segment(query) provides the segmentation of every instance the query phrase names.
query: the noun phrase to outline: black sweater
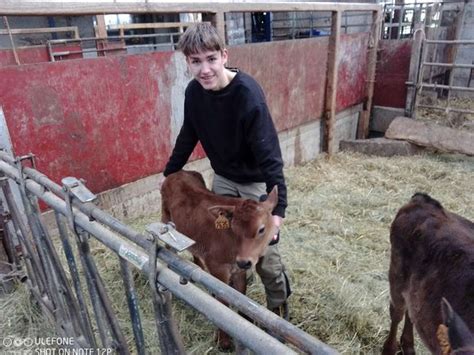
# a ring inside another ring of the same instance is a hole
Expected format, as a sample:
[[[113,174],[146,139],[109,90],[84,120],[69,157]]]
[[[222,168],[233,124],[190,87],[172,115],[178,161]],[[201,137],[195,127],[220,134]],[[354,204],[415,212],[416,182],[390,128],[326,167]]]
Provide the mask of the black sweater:
[[[215,173],[238,183],[265,182],[267,187],[267,192],[271,191],[274,185],[278,185],[279,202],[272,213],[284,217],[287,204],[286,196],[287,192],[283,172],[283,163],[277,133],[267,106],[263,91],[257,82],[250,76],[242,72],[238,72],[229,84],[221,90],[217,91],[205,90],[195,79],[189,83],[185,93],[184,122],[176,141],[174,149],[164,172],[166,176],[181,169],[187,161],[198,141],[200,141],[210,161]]]

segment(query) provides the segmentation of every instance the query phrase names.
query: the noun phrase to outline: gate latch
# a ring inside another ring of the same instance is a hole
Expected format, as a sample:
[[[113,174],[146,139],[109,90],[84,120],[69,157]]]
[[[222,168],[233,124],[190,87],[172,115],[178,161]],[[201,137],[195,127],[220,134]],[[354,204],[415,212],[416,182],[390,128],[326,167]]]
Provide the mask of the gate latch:
[[[74,177],[66,177],[61,180],[63,185],[70,191],[70,193],[80,201],[84,203],[93,201],[98,197],[90,191],[83,183],[82,181]]]
[[[177,251],[180,252],[186,249],[195,244],[195,241],[191,239],[185,235],[181,233],[176,230],[174,224],[171,222],[166,224],[159,222],[148,224],[145,230],[149,233],[154,237],[160,240]]]

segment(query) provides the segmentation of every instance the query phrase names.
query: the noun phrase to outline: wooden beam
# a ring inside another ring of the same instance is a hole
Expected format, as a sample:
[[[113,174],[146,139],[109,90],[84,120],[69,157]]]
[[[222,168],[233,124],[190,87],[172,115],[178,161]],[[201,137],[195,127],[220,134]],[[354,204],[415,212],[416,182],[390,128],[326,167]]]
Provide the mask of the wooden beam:
[[[37,28],[32,28],[16,29],[4,30],[0,30],[0,35],[5,35],[9,34],[9,31],[12,35],[21,34],[33,34],[50,33],[69,32],[73,32],[74,34],[74,38],[77,39],[79,38],[78,26],[71,26],[69,27],[59,27]]]
[[[326,84],[325,107],[325,123],[323,147],[326,152],[330,155],[336,151],[338,147],[334,147],[334,129],[336,118],[336,102],[337,92],[338,70],[338,55],[340,42],[341,22],[341,12],[339,11],[332,12],[331,29],[331,34],[329,38],[328,55],[328,66]]]
[[[373,95],[375,80],[377,56],[378,44],[381,33],[382,17],[382,11],[374,11],[372,17],[372,27],[369,41],[368,58],[368,70],[366,92],[367,99],[364,106],[364,109],[361,113],[358,126],[357,135],[357,139],[363,139],[368,137],[369,131],[369,123],[371,111],[373,104]]]
[[[159,23],[137,23],[127,24],[109,25],[108,28],[111,29],[149,29],[174,28],[187,27],[191,26],[194,22],[161,22]]]
[[[0,14],[5,15],[84,15],[107,14],[117,14],[126,13],[130,14],[143,13],[179,13],[183,12],[206,13],[229,12],[262,12],[266,11],[279,12],[306,11],[376,11],[381,9],[381,5],[366,3],[343,3],[329,2],[325,3],[311,2],[282,2],[254,3],[236,2],[231,3],[213,2],[204,3],[196,2],[165,2],[161,0],[141,0],[122,2],[118,2],[114,0],[92,1],[82,2],[65,0],[61,1],[10,0],[1,0],[0,5]]]

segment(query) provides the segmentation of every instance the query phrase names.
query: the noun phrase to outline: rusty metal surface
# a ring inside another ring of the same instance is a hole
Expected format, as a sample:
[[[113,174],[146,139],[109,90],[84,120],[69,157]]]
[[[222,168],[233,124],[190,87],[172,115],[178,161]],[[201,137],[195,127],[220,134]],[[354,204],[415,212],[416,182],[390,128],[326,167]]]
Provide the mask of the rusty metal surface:
[[[377,64],[376,79],[374,93],[374,105],[401,108],[405,108],[405,104],[407,89],[405,83],[408,79],[412,42],[411,40],[381,40],[379,43],[379,59]]]
[[[325,76],[326,72],[328,37],[314,39],[306,39],[295,41],[286,41],[262,43],[238,46],[234,46],[229,49],[229,64],[254,76],[264,90],[270,110],[278,131],[285,130],[322,117]]]
[[[336,111],[339,112],[354,105],[362,102],[366,98],[367,82],[368,60],[368,47],[369,33],[358,33],[360,34],[341,35],[340,52],[338,58],[338,79],[336,103]]]
[[[44,46],[39,46],[35,47],[31,47],[17,48],[16,50],[20,64],[22,65],[27,64],[31,64],[49,62],[49,56],[47,48]],[[2,49],[0,52],[0,68],[6,66],[13,65],[17,65],[14,56],[13,51],[9,49]],[[74,44],[68,44],[60,47],[55,48],[55,51],[77,51],[81,49],[80,45]],[[82,58],[82,54],[78,53],[79,54],[73,54],[63,57],[63,59],[77,59]]]
[[[320,118],[323,112],[328,50],[328,37],[294,40],[236,46],[229,48],[229,65],[240,69],[254,76],[264,89],[270,109],[278,131],[283,131]],[[357,103],[362,102],[365,96],[367,68],[367,48],[368,34],[342,35],[339,61],[337,107],[338,112]]]
[[[174,70],[168,70],[171,53],[154,53],[149,55],[129,56],[39,64],[17,67],[5,67],[0,69],[2,80],[0,87],[0,104],[3,108],[12,139],[14,150],[18,155],[33,151],[38,155],[38,165],[57,181],[68,175],[84,178],[93,192],[99,192],[162,171],[171,148],[169,138],[171,85]]]

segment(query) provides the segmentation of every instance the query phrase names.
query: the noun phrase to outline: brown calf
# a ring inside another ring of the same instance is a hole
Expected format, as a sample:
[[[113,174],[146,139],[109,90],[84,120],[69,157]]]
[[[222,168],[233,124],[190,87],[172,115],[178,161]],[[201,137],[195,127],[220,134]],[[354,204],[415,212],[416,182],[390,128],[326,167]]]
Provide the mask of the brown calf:
[[[162,205],[162,220],[165,224],[171,220],[179,231],[197,242],[190,249],[196,263],[215,277],[245,294],[246,290],[246,279],[245,270],[254,266],[265,252],[267,247],[276,231],[271,213],[277,202],[277,190],[275,186],[265,202],[258,202],[251,200],[217,195],[207,189],[201,174],[191,171],[180,171],[168,176],[161,187]],[[219,344],[221,348],[227,349],[231,347],[230,339],[225,333],[219,332]]]
[[[441,307],[441,301],[444,296],[464,321],[472,333],[474,329],[474,223],[460,216],[445,210],[438,201],[425,194],[417,193],[412,198],[409,203],[401,208],[391,226],[390,240],[391,244],[391,258],[389,274],[391,302],[390,307],[391,327],[383,349],[383,354],[395,354],[398,349],[396,338],[397,326],[405,315],[405,322],[400,342],[404,354],[414,354],[413,324],[426,347],[434,354],[442,354],[443,350],[439,343],[437,336],[438,326],[444,322]]]

